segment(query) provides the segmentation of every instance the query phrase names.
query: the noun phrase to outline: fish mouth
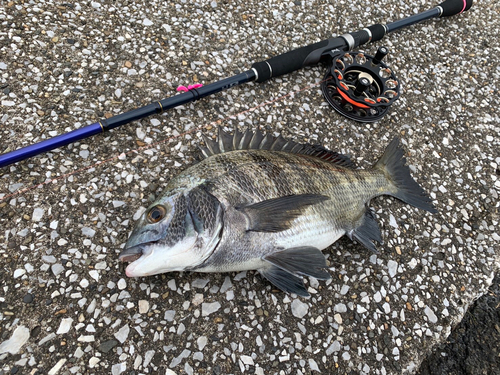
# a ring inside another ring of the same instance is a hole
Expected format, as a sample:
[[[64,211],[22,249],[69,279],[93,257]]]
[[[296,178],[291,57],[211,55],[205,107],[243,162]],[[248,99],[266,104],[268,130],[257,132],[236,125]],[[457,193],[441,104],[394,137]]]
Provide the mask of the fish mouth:
[[[132,246],[134,247],[127,248],[122,251],[119,255],[118,258],[121,262],[132,263],[140,258],[143,254],[143,249],[139,246]]]

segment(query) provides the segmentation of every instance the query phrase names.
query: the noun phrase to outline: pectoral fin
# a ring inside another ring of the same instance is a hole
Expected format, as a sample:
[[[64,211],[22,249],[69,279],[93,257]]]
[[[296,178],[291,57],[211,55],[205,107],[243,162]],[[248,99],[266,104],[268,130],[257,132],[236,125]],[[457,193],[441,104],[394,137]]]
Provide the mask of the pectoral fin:
[[[240,212],[244,213],[247,219],[247,231],[278,232],[289,229],[293,220],[302,214],[306,207],[322,202],[330,198],[326,196],[317,194],[301,194],[299,195],[293,195],[276,198],[237,208]]]
[[[356,228],[348,232],[347,234],[351,240],[355,240],[364,246],[368,249],[376,253],[379,253],[374,244],[373,241],[377,241],[379,243],[383,243],[380,230],[373,213],[369,208],[361,218]]]
[[[264,256],[263,259],[271,264],[270,267],[260,270],[261,274],[276,286],[282,290],[288,292],[295,293],[302,296],[309,296],[301,279],[302,276],[311,276],[320,279],[325,280],[330,278],[330,274],[325,270],[327,266],[324,255],[317,248],[309,247],[298,247],[280,251]]]

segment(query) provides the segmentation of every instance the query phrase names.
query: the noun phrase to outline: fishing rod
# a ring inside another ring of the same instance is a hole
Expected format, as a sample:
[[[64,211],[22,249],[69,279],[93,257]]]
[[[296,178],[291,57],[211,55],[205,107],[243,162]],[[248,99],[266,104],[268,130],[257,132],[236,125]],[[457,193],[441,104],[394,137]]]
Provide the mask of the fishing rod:
[[[434,8],[388,24],[375,24],[364,29],[328,39],[284,53],[264,61],[254,63],[249,70],[228,78],[200,87],[191,88],[186,92],[150,104],[97,122],[55,137],[0,155],[0,168],[107,131],[154,114],[159,114],[172,108],[186,104],[241,84],[253,81],[260,83],[320,62],[328,62],[330,66],[322,84],[322,90],[329,104],[339,113],[353,120],[364,122],[377,121],[386,114],[390,106],[399,96],[399,82],[394,74],[382,60],[388,52],[387,48],[381,46],[374,56],[358,52],[351,52],[355,47],[380,40],[388,33],[433,18],[449,17],[466,11],[472,6],[473,0],[446,0]]]

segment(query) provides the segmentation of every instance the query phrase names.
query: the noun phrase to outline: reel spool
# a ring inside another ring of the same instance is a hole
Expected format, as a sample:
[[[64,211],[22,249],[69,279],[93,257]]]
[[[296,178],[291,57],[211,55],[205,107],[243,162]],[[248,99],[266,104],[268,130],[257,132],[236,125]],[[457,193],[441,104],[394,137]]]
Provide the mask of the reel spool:
[[[397,99],[400,93],[400,84],[394,74],[382,60],[387,54],[389,50],[385,47],[380,47],[374,57],[360,52],[342,52],[332,55],[332,65],[329,69],[321,86],[324,95],[329,104],[339,113],[350,119],[361,122],[373,122],[379,120],[387,113],[389,108]]]

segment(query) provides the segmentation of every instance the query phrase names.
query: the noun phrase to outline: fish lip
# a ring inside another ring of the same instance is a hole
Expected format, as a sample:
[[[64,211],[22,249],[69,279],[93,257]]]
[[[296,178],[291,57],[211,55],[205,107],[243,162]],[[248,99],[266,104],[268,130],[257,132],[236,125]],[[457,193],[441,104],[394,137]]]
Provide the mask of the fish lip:
[[[143,248],[140,246],[131,246],[133,247],[126,248],[119,254],[118,259],[123,262],[126,262],[131,263],[139,259],[144,253]]]

